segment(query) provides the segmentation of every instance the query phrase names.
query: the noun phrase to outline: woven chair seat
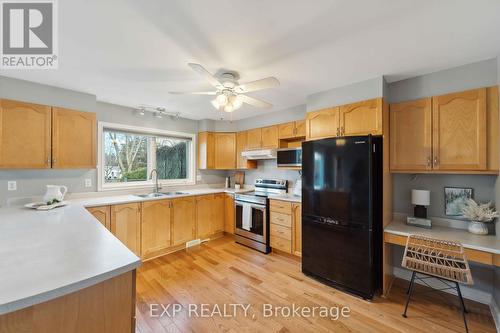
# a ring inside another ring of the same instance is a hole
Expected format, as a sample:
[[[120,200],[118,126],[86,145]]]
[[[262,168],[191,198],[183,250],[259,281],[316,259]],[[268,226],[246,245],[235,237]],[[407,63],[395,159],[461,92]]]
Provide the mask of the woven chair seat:
[[[469,285],[473,284],[472,277],[466,256],[462,245],[457,242],[435,239],[419,235],[410,235],[408,237],[402,263],[402,267],[436,277]]]

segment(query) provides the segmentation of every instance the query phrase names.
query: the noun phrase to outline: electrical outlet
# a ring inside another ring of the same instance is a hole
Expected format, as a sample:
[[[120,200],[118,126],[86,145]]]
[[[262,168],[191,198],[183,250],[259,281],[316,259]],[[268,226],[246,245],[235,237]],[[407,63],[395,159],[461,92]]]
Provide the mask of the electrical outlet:
[[[92,187],[92,180],[90,178],[86,178],[88,179],[85,179],[84,185],[87,189],[88,188]]]
[[[8,181],[7,186],[8,184],[8,191],[16,191],[17,189],[17,182],[15,181]]]

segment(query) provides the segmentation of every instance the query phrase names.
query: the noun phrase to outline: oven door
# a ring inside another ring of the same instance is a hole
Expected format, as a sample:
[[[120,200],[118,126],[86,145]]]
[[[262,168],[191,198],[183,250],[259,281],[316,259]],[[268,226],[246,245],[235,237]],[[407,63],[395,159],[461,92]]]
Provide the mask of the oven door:
[[[236,201],[235,204],[235,233],[238,235],[263,243],[267,243],[267,226],[266,205]]]

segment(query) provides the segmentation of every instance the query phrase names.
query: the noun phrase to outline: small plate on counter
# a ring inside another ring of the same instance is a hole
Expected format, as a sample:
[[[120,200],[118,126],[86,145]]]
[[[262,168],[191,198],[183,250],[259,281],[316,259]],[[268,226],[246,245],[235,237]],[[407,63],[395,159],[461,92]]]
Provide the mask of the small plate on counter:
[[[66,201],[62,201],[60,202],[59,202],[49,205],[48,206],[46,202],[37,202],[26,204],[24,207],[32,209],[41,210],[51,210],[55,208],[66,206],[69,203]]]

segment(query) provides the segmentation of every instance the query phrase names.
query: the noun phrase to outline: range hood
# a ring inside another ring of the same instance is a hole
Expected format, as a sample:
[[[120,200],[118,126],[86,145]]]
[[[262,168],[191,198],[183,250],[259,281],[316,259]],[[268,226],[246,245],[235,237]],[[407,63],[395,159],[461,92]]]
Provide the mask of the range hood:
[[[264,149],[260,150],[252,150],[244,151],[240,154],[248,160],[259,160],[272,159],[276,159],[277,153],[276,154],[276,149]]]

